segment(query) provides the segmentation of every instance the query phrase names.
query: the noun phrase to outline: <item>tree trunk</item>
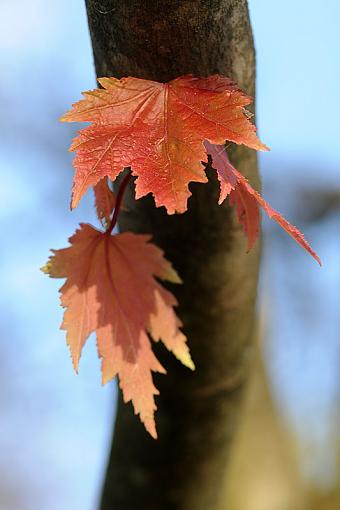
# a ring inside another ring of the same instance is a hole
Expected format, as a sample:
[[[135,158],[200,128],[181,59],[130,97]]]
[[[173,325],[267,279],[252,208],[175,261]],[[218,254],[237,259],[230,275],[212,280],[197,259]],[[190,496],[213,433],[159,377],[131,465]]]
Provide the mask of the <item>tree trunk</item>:
[[[258,274],[259,246],[247,254],[244,236],[232,210],[227,204],[217,206],[218,187],[216,178],[208,167],[209,183],[190,185],[193,195],[189,200],[189,211],[182,215],[167,216],[164,209],[156,209],[151,198],[134,201],[132,184],[128,191],[127,210],[120,215],[120,229],[152,234],[155,242],[161,247],[184,281],[184,285],[171,288],[180,303],[178,312],[183,322],[196,368],[194,373],[183,367],[160,346],[156,345],[157,354],[169,373],[165,376],[155,376],[155,382],[160,391],[156,416],[159,438],[156,442],[148,436],[129,405],[119,402],[113,441],[101,503],[101,510],[216,510],[220,508],[220,488],[237,422],[244,382],[247,376],[254,327],[256,290]],[[187,73],[202,76],[218,73],[232,77],[249,95],[254,95],[255,65],[253,41],[246,0],[86,0],[97,76],[132,76],[160,81],[166,81]],[[255,151],[235,145],[228,150],[232,163],[258,187]]]

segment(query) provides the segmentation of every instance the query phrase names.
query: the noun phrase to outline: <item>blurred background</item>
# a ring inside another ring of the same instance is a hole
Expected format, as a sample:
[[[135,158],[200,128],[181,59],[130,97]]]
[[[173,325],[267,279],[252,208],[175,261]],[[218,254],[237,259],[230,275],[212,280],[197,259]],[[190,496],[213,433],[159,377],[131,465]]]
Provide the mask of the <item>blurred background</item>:
[[[303,231],[324,262],[321,270],[274,222],[264,221],[264,250],[258,306],[261,326],[256,365],[249,388],[226,491],[230,510],[327,510],[340,508],[340,203],[339,106],[340,65],[339,52],[340,2],[308,0],[277,2],[266,0],[249,0],[257,53],[257,120],[262,140],[272,148],[270,153],[259,155],[265,198]],[[62,313],[57,292],[61,282],[48,279],[39,270],[47,258],[50,247],[62,248],[80,220],[95,222],[91,196],[86,197],[75,212],[69,213],[72,156],[66,151],[76,128],[58,123],[58,118],[79,96],[81,91],[95,87],[95,75],[83,0],[66,1],[21,0],[18,4],[4,0],[0,4],[0,158],[1,180],[0,218],[2,237],[1,263],[0,424],[0,510],[96,510],[114,413],[115,389],[113,382],[102,388],[94,340],[86,344],[78,377],[74,375],[63,332],[59,331]]]

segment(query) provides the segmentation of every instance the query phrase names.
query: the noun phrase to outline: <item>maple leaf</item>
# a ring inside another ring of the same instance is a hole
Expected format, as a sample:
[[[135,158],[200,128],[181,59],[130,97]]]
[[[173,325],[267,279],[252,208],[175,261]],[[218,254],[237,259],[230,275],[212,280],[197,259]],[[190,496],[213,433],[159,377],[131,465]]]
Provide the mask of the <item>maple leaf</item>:
[[[205,141],[205,146],[212,159],[212,166],[217,171],[217,175],[220,183],[220,190],[219,205],[229,196],[230,203],[236,206],[237,215],[240,222],[248,239],[248,251],[252,248],[259,234],[260,224],[259,205],[263,208],[270,218],[274,219],[293,239],[315,258],[317,262],[321,265],[320,259],[311,247],[302,234],[296,227],[292,225],[277,211],[270,206],[256,190],[254,190],[245,177],[233,167],[228,158],[224,145],[215,145]]]
[[[94,187],[95,205],[98,218],[104,227],[107,227],[110,222],[111,215],[115,206],[116,201],[114,192],[110,187],[107,177],[103,177]]]
[[[158,392],[153,383],[152,371],[165,373],[164,369],[153,354],[147,331],[155,341],[161,340],[170,351],[187,367],[194,369],[184,335],[180,330],[181,323],[174,312],[174,307],[177,303],[173,295],[159,284],[154,277],[180,284],[180,279],[159,248],[149,242],[150,236],[124,233],[113,236],[108,233],[104,233],[87,224],[81,224],[79,229],[69,240],[71,247],[59,250],[55,250],[43,270],[52,277],[68,279],[60,290],[62,307],[66,308],[61,328],[67,331],[67,342],[70,349],[75,370],[77,371],[81,352],[87,338],[92,332],[96,332],[98,354],[102,361],[102,378],[104,383],[118,375],[125,402],[132,400],[135,412],[139,415],[146,428],[153,437],[157,437],[154,419],[155,404],[154,397]]]
[[[120,79],[102,77],[98,81],[103,88],[83,93],[84,99],[74,104],[72,109],[62,117],[62,121],[92,122],[91,126],[81,130],[69,149],[76,152],[74,160],[75,173],[72,196],[72,208],[76,207],[80,199],[90,186],[94,186],[107,175],[113,182],[125,167],[131,167],[133,175],[137,176],[136,185],[136,199],[152,192],[157,206],[165,206],[169,214],[186,211],[188,198],[191,194],[188,188],[190,182],[206,182],[207,178],[201,161],[207,159],[203,141],[207,140],[215,144],[221,144],[227,140],[259,150],[268,150],[256,136],[256,128],[250,121],[250,113],[244,108],[253,101],[229,79],[216,75],[205,78],[198,78],[188,75],[163,83],[129,77]]]

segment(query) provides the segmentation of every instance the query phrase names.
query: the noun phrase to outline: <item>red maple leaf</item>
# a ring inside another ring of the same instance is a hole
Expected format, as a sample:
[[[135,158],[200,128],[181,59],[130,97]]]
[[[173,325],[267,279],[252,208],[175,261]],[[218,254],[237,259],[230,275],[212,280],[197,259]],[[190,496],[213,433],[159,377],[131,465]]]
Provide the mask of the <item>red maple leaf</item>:
[[[112,213],[116,202],[115,195],[109,184],[108,178],[104,177],[94,186],[95,204],[97,215],[99,219],[103,226],[107,227],[110,222]]]
[[[61,121],[90,121],[92,125],[80,131],[79,136],[73,141],[70,150],[77,152],[74,161],[75,173],[72,198],[72,207],[76,206],[84,193],[107,175],[113,182],[125,167],[131,167],[133,175],[137,176],[136,185],[136,199],[152,192],[157,206],[165,206],[168,213],[183,212],[187,209],[187,199],[191,194],[188,188],[189,182],[206,182],[207,178],[201,161],[207,159],[203,141],[207,140],[215,144],[221,144],[227,140],[259,150],[267,150],[266,146],[260,142],[256,135],[256,128],[250,121],[250,113],[244,108],[253,101],[227,78],[216,75],[205,78],[196,78],[189,75],[180,77],[167,83],[162,83],[129,77],[120,80],[113,78],[102,78],[98,80],[103,89],[97,89],[83,93],[84,99],[74,104],[72,110],[62,117]]]
[[[321,260],[313,250],[302,234],[296,227],[292,225],[267,203],[256,190],[254,190],[245,177],[237,171],[229,161],[224,145],[214,145],[208,142],[205,142],[206,149],[212,158],[212,164],[216,171],[220,184],[220,190],[219,205],[229,196],[230,203],[236,206],[237,215],[240,222],[248,239],[248,250],[251,249],[258,236],[260,227],[260,222],[259,205],[263,208],[270,218],[274,219],[288,234],[315,258],[321,266]]]
[[[161,250],[149,242],[150,236],[125,233],[113,236],[99,231],[87,224],[81,224],[80,228],[70,239],[70,247],[59,250],[55,250],[43,270],[52,277],[67,279],[61,290],[61,303],[65,310],[62,326],[67,332],[67,342],[70,348],[74,367],[77,372],[81,352],[87,338],[92,332],[96,332],[98,353],[102,361],[102,378],[104,383],[118,375],[125,402],[132,400],[135,411],[140,417],[146,428],[153,437],[157,437],[154,419],[155,404],[153,396],[159,394],[152,381],[152,371],[165,373],[164,369],[153,354],[148,332],[155,342],[161,340],[170,351],[187,367],[194,368],[186,342],[186,338],[179,328],[181,324],[174,311],[174,307],[177,303],[173,295],[159,284],[154,277],[180,284],[180,278],[165,258]]]

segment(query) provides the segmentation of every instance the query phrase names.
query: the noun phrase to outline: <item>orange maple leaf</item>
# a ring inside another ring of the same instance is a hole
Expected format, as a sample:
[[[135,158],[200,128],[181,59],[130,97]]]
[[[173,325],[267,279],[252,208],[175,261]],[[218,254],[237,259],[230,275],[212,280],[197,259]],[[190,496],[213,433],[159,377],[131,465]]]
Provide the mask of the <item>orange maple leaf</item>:
[[[110,222],[112,212],[115,207],[116,200],[115,195],[109,184],[108,178],[104,176],[94,187],[95,202],[95,206],[98,218],[104,227],[107,227]]]
[[[220,190],[219,205],[229,196],[230,203],[236,206],[237,215],[240,222],[248,239],[248,251],[252,248],[258,236],[260,227],[260,222],[259,205],[263,208],[270,218],[274,219],[291,237],[315,258],[321,266],[321,260],[313,250],[302,234],[296,227],[292,225],[265,201],[257,191],[253,189],[245,177],[233,167],[228,158],[224,145],[214,145],[205,141],[205,146],[212,159],[212,166],[217,171],[217,175],[220,183]]]
[[[68,278],[61,289],[61,305],[66,308],[61,328],[67,330],[67,342],[70,348],[74,367],[77,372],[81,352],[87,338],[92,332],[96,332],[98,353],[102,361],[102,378],[104,383],[118,375],[125,402],[132,400],[135,412],[139,415],[146,428],[153,437],[157,437],[154,418],[156,407],[153,396],[159,394],[153,383],[152,371],[165,373],[164,369],[153,354],[148,334],[156,341],[161,340],[170,351],[187,367],[194,369],[184,335],[180,330],[181,323],[174,312],[174,307],[177,303],[173,295],[159,284],[154,277],[180,284],[180,279],[159,248],[149,242],[150,236],[124,233],[113,236],[108,233],[104,233],[87,224],[81,224],[79,230],[69,239],[71,246],[60,250],[55,250],[43,270],[53,278]]]
[[[201,161],[207,159],[203,141],[207,140],[215,144],[221,144],[227,140],[259,150],[268,150],[256,136],[256,128],[250,121],[250,113],[244,108],[253,101],[227,78],[216,75],[199,79],[190,75],[177,78],[167,83],[162,83],[130,77],[119,80],[114,78],[102,78],[98,80],[103,88],[82,93],[86,98],[74,104],[72,109],[62,117],[62,121],[90,121],[92,125],[82,130],[69,149],[77,152],[74,161],[75,173],[71,207],[76,207],[80,199],[90,186],[94,186],[107,175],[113,182],[125,167],[131,167],[133,175],[137,176],[136,185],[136,199],[152,192],[157,206],[165,206],[169,214],[186,211],[188,198],[191,194],[188,188],[189,182],[206,182],[207,178]]]

